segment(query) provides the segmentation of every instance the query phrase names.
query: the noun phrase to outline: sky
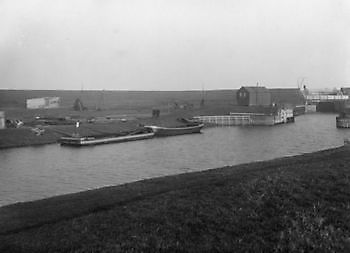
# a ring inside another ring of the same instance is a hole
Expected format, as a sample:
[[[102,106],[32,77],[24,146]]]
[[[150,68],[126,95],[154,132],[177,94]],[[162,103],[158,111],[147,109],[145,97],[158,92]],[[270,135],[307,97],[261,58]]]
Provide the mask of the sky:
[[[163,90],[233,89],[245,85],[259,85],[269,87],[290,87],[295,88],[302,83],[311,88],[329,88],[350,86],[350,1],[346,0],[58,0],[0,0],[0,89],[28,89]]]

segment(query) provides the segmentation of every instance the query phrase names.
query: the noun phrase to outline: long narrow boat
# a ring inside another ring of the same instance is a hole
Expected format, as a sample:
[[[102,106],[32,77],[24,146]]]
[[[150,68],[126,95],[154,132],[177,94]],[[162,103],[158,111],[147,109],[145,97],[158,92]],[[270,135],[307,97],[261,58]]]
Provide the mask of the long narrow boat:
[[[183,126],[179,127],[175,127],[169,128],[171,127],[150,126],[146,126],[144,127],[152,129],[155,134],[155,136],[167,136],[180,135],[187,134],[200,133],[200,130],[203,128],[204,124],[195,124],[197,125]]]
[[[148,132],[144,133],[132,134],[121,136],[77,136],[65,137],[61,137],[59,141],[62,145],[81,146],[85,146],[103,144],[114,143],[132,141],[147,139],[154,137],[154,132]]]

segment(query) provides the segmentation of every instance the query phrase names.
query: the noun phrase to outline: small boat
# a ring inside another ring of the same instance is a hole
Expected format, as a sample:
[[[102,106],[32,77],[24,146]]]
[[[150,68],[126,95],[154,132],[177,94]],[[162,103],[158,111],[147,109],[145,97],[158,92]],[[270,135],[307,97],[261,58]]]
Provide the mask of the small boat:
[[[61,137],[59,141],[62,145],[81,146],[85,146],[103,144],[113,143],[124,142],[140,140],[147,139],[154,137],[154,132],[145,132],[143,133],[131,134],[119,136],[116,135],[112,136],[84,136],[74,135],[70,137]]]
[[[167,136],[180,135],[187,134],[200,133],[200,130],[203,128],[204,124],[194,124],[196,125],[191,125],[175,127],[170,127],[150,126],[145,126],[146,128],[150,128],[154,132],[155,136]]]

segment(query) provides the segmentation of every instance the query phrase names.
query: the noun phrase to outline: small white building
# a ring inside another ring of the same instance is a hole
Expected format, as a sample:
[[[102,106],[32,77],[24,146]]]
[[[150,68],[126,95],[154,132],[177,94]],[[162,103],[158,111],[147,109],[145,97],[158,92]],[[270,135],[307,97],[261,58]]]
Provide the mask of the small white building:
[[[0,129],[4,129],[5,127],[5,113],[2,111],[0,111]]]
[[[60,104],[60,97],[43,97],[41,98],[37,98],[27,99],[26,102],[26,108],[29,109],[46,109],[55,108],[59,108]]]
[[[292,118],[294,122],[294,118],[293,109],[279,109],[277,113],[277,115],[275,115],[275,123],[288,123]]]

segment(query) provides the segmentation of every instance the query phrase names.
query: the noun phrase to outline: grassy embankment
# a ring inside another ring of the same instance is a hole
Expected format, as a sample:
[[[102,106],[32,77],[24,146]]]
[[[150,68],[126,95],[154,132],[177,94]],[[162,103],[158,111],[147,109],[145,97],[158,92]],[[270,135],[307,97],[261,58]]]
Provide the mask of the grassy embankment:
[[[0,90],[0,108],[20,108],[24,109],[26,105],[26,99],[45,97],[60,97],[61,101],[60,105],[64,108],[71,108],[73,105],[76,98],[80,98],[85,106],[91,110],[98,108],[104,109],[123,110],[134,110],[145,109],[149,110],[154,107],[161,109],[175,104],[173,103],[184,104],[192,104],[197,107],[203,97],[207,104],[226,104],[234,101],[236,96],[236,90],[212,90],[203,92],[199,90],[187,91],[108,91],[88,90],[84,91],[56,90]]]
[[[129,184],[51,198],[44,200],[13,205],[0,208],[0,252],[157,252],[161,251],[216,252],[349,252],[350,247],[350,149],[346,147],[298,156],[217,169],[141,181]]]

